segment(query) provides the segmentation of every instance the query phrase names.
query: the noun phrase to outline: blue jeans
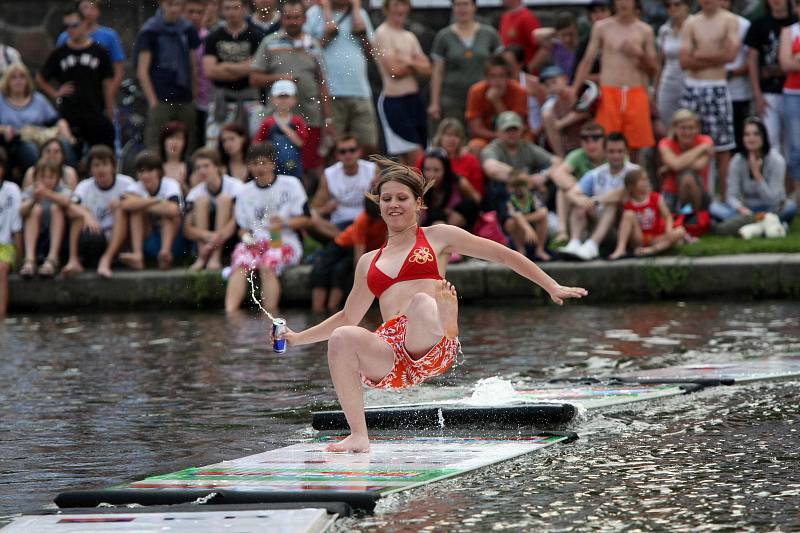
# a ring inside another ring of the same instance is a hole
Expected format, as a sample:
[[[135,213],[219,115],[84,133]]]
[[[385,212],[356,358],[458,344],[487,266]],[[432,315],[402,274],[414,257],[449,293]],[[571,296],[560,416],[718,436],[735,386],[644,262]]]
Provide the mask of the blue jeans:
[[[784,104],[784,123],[786,131],[787,149],[787,168],[790,176],[796,180],[800,181],[800,95],[796,94],[784,94],[783,102]]]
[[[727,203],[715,201],[709,207],[710,214],[716,219],[720,221],[725,221],[733,218],[739,215],[738,211]],[[787,199],[777,213],[781,222],[791,223],[797,212],[797,205],[795,201]],[[760,213],[773,211],[767,206],[746,206],[754,213]]]

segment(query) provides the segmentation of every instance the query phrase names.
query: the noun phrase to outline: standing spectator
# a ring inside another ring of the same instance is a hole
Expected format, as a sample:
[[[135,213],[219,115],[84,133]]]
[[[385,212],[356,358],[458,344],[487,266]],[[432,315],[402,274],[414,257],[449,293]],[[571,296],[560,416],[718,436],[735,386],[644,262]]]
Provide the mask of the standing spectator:
[[[69,259],[62,272],[65,276],[81,272],[84,268],[80,257],[97,260],[97,273],[100,277],[109,279],[113,276],[112,264],[123,245],[127,236],[127,222],[125,213],[121,207],[121,196],[135,183],[131,177],[116,172],[116,159],[112,149],[102,144],[91,148],[88,153],[87,158],[90,177],[78,184],[72,197],[73,205],[70,210]]]
[[[131,252],[120,254],[120,260],[132,269],[140,270],[144,268],[145,255],[157,255],[159,269],[168,270],[173,262],[173,246],[180,228],[183,210],[183,197],[180,185],[175,179],[163,176],[163,164],[156,152],[143,151],[137,156],[135,164],[137,175],[137,181],[131,184],[123,196],[121,206],[128,216],[128,225],[130,232]]]
[[[85,21],[90,38],[105,48],[109,54],[113,67],[113,76],[110,89],[113,103],[115,103],[124,75],[126,56],[118,33],[112,28],[100,25],[98,21],[101,15],[100,0],[78,0],[77,6]],[[61,46],[69,40],[69,31],[62,31],[58,38],[55,46]]]
[[[260,27],[266,36],[276,32],[280,29],[280,12],[277,0],[253,0],[254,10],[250,18],[250,21]]]
[[[742,133],[744,121],[751,113],[750,108],[753,95],[748,76],[748,68],[747,59],[748,49],[746,45],[741,44],[734,60],[726,65],[727,82],[732,104],[735,141],[737,150],[741,152]],[[735,14],[738,24],[740,44],[743,43],[752,23],[746,18]],[[721,0],[722,9],[731,10],[731,0]]]
[[[211,270],[221,270],[223,246],[235,234],[236,224],[233,214],[235,201],[244,185],[240,180],[223,174],[223,168],[218,152],[214,149],[205,147],[197,150],[192,157],[192,163],[196,173],[201,181],[186,196],[186,208],[187,214],[184,229],[186,238],[196,243],[198,250],[198,259],[190,266],[189,271],[197,271],[207,268]]]
[[[776,213],[781,222],[790,223],[796,214],[797,204],[792,200],[787,198],[784,180],[786,172],[786,161],[776,149],[770,147],[765,124],[758,117],[750,117],[744,120],[742,150],[733,156],[728,177],[727,197],[725,203],[713,202],[710,209],[713,216],[719,220],[726,221],[727,233],[733,234],[741,226],[755,221],[754,213]]]
[[[537,76],[532,75],[523,70],[524,65],[523,60],[524,51],[519,45],[511,45],[502,51],[502,56],[506,61],[511,72],[511,78],[517,80],[528,96],[528,118],[527,125],[532,138],[538,138],[542,130],[541,103],[547,98],[547,93],[546,89]]]
[[[252,59],[264,36],[263,30],[246,19],[245,0],[222,0],[222,11],[225,24],[209,34],[204,43],[203,71],[214,84],[213,98],[210,104],[206,127],[206,143],[211,147],[217,147],[220,130],[225,124],[236,123],[248,128],[248,134],[253,137],[263,117],[263,110],[258,89],[249,85],[249,79]]]
[[[298,102],[295,112],[303,117],[308,127],[309,133],[306,148],[303,152],[303,166],[306,171],[318,171],[324,162],[319,152],[324,126],[326,135],[333,135],[332,108],[319,43],[309,35],[303,32],[303,26],[306,20],[304,6],[301,0],[284,0],[281,9],[281,30],[264,38],[254,56],[250,77],[251,86],[269,88],[275,82],[282,79],[293,81],[298,85]]]
[[[159,142],[159,154],[163,163],[163,174],[177,180],[180,184],[183,192],[187,191],[189,187],[189,167],[187,163],[187,144],[188,136],[186,128],[184,124],[178,121],[174,121],[166,124],[161,131]]]
[[[93,145],[102,144],[113,147],[115,143],[115,135],[113,123],[113,70],[110,56],[106,49],[91,38],[83,15],[75,6],[64,10],[63,22],[67,29],[69,37],[65,43],[52,51],[36,78],[39,87],[53,100],[59,102],[59,110],[61,117],[67,121],[77,142],[78,153],[83,154],[83,144]],[[58,89],[49,83],[50,79],[58,82]]]
[[[670,124],[674,113],[680,108],[679,103],[685,75],[680,63],[681,31],[684,24],[689,15],[690,4],[688,0],[666,0],[667,10],[670,19],[659,28],[657,36],[657,45],[659,60],[661,67],[655,82],[659,116],[662,124]]]
[[[502,44],[498,32],[492,27],[474,20],[477,9],[475,0],[454,0],[452,12],[454,22],[437,33],[431,50],[432,66],[430,103],[428,110],[429,115],[435,122],[445,118],[453,118],[463,121],[465,116],[467,95],[470,87],[483,79],[485,64],[490,56],[500,51]]]
[[[720,0],[702,0],[701,11],[689,17],[684,25],[680,55],[681,65],[687,72],[679,105],[696,113],[700,120],[702,132],[713,139],[715,147],[716,170],[720,181],[721,194],[725,196],[726,177],[732,151],[736,146],[734,133],[732,105],[727,80],[726,64],[734,60],[741,45],[736,15],[722,8]]]
[[[703,197],[709,190],[710,161],[713,156],[713,141],[709,136],[701,134],[699,118],[692,112],[685,109],[679,109],[673,116],[669,135],[659,142],[659,153],[664,166],[661,172],[661,190],[669,208],[674,212],[689,204],[695,212],[701,210],[704,204]]]
[[[533,73],[532,62],[538,48],[533,32],[542,25],[534,13],[526,8],[522,0],[503,0],[504,11],[499,22],[499,32],[504,46],[515,44],[521,46],[524,51],[524,64],[527,70]]]
[[[247,133],[241,126],[234,124],[227,124],[223,129],[220,137],[221,145],[221,160],[226,173],[231,176],[239,179],[240,181],[245,182],[250,179],[249,166],[246,160],[246,154],[249,144]]]
[[[543,67],[552,64],[561,68],[567,76],[568,80],[572,80],[576,62],[576,54],[579,34],[576,20],[573,14],[569,12],[561,12],[556,15],[554,27],[540,28],[534,31],[534,36],[539,44],[539,48],[532,62],[534,70],[537,71]]]
[[[430,61],[424,53],[416,36],[404,28],[411,7],[410,0],[384,0],[383,7],[386,20],[376,29],[376,56],[383,84],[383,89],[378,102],[378,110],[383,127],[387,150],[390,155],[399,156],[401,163],[412,165],[427,142],[427,117],[425,105],[418,86],[417,76],[431,76],[432,69]]]
[[[457,118],[445,118],[439,124],[431,143],[431,148],[439,147],[444,149],[450,161],[454,173],[467,179],[481,198],[477,201],[480,203],[485,193],[485,177],[482,170],[480,160],[465,147],[466,137],[463,125]],[[415,165],[421,172],[423,163],[422,154]]]
[[[800,203],[800,159],[800,22],[796,22],[789,26],[783,28],[780,35],[780,45],[779,52],[780,64],[786,76],[783,88],[783,112],[785,116],[788,168],[788,178],[793,188],[796,200]],[[800,19],[800,7],[796,7],[796,12]]]
[[[303,162],[303,149],[308,140],[308,129],[302,117],[292,112],[297,104],[297,86],[291,80],[279,80],[272,84],[271,95],[274,112],[264,119],[254,139],[254,143],[269,142],[276,150],[276,173],[298,177],[302,180],[304,175]]]
[[[548,144],[553,153],[559,157],[563,158],[565,154],[580,146],[580,131],[583,124],[592,117],[589,113],[575,110],[571,97],[566,73],[559,66],[551,65],[542,70],[539,78],[548,90],[548,98],[542,107],[542,118]]]
[[[368,78],[368,58],[372,56],[372,43],[374,31],[367,12],[361,6],[360,0],[325,0],[321,4],[312,6],[308,11],[304,31],[320,42],[332,100],[332,116],[336,131],[349,132],[356,136],[364,151],[369,154],[377,152],[378,135],[376,114],[372,102],[372,93]]]
[[[160,7],[156,14],[145,22],[137,37],[134,49],[137,76],[149,106],[144,137],[145,145],[151,149],[157,148],[161,128],[170,121],[182,121],[189,132],[196,132],[197,126],[194,99],[197,93],[197,74],[198,68],[194,51],[201,45],[197,31],[191,23],[182,17],[185,0],[160,0]],[[194,151],[196,140],[194,135],[190,135],[186,146],[190,153]]]
[[[587,8],[592,29],[599,21],[609,18],[612,14],[610,9],[608,0],[591,0]],[[601,62],[599,53],[590,59],[591,65],[586,79],[600,84],[600,66]],[[576,52],[576,72],[578,66],[585,56],[591,37],[591,30],[579,43]]]
[[[22,64],[22,60],[21,55],[18,50],[10,46],[0,43],[0,76],[2,76],[11,64]]]
[[[639,149],[655,146],[648,93],[647,89],[651,77],[656,73],[657,68],[654,36],[652,28],[638,18],[639,0],[613,0],[615,15],[596,23],[591,29],[591,39],[585,55],[577,68],[572,91],[577,94],[588,77],[595,57],[600,51],[601,55],[600,88],[602,94],[596,120],[608,131],[621,131],[625,135],[632,157],[635,161]]]
[[[198,33],[201,44],[193,53],[195,63],[197,67],[197,93],[195,98],[196,116],[196,140],[198,147],[206,144],[206,124],[208,117],[208,111],[213,85],[211,81],[206,74],[203,65],[203,57],[205,53],[205,39],[210,33],[204,24],[209,0],[187,0],[185,12],[185,16]]]
[[[5,170],[8,162],[5,150],[0,146],[0,317],[4,317],[7,311],[8,303],[8,279],[17,257],[17,251],[20,241],[20,234],[22,230],[22,219],[20,215],[21,195],[18,185],[5,179]]]
[[[798,21],[792,10],[792,2],[788,0],[765,0],[767,13],[753,21],[743,42],[748,48],[748,70],[753,94],[756,113],[764,119],[769,135],[770,145],[780,150],[785,140],[785,119],[783,115],[783,87],[785,75],[779,61],[779,49],[781,29]]]
[[[480,154],[481,150],[497,136],[495,128],[497,116],[506,111],[513,111],[526,122],[528,109],[527,93],[511,76],[511,71],[508,64],[502,55],[498,54],[491,57],[486,64],[485,71],[486,79],[477,83],[470,87],[467,98],[467,108],[465,118],[471,138],[469,144],[469,150],[476,154]]]
[[[49,138],[54,132],[68,144],[75,143],[67,121],[60,118],[53,106],[43,94],[34,91],[33,80],[26,66],[14,63],[8,68],[0,80],[0,146],[5,146],[9,159],[10,168],[18,168],[17,179],[36,163],[39,157],[39,149],[38,144],[43,141],[42,137]]]
[[[225,312],[232,313],[238,310],[248,286],[248,274],[257,270],[261,283],[262,305],[266,310],[273,312],[277,309],[280,299],[281,288],[279,278],[285,268],[299,264],[302,254],[302,244],[296,231],[308,225],[303,210],[308,198],[301,182],[295,177],[275,174],[275,153],[271,145],[265,143],[251,146],[247,154],[247,161],[254,178],[245,185],[237,199],[235,210],[235,216],[241,242],[237,244],[233,252],[231,266],[232,272],[228,281],[225,300]],[[283,11],[284,19],[290,11]]]
[[[586,173],[568,193],[568,199],[570,203],[569,219],[570,223],[570,240],[566,246],[558,250],[560,254],[586,261],[598,258],[599,248],[614,225],[624,197],[624,177],[629,171],[639,169],[638,166],[628,161],[628,151],[626,137],[619,132],[611,132],[606,139],[606,154],[608,162]],[[591,230],[590,237],[581,244],[581,239],[586,229]]]
[[[34,168],[34,184],[23,191],[20,212],[24,220],[24,249],[25,259],[19,274],[24,278],[29,278],[37,274],[43,277],[54,277],[58,272],[60,262],[59,257],[65,229],[65,213],[71,205],[71,191],[59,183],[59,167],[51,162],[43,159]],[[43,263],[36,269],[39,252],[47,250]]]

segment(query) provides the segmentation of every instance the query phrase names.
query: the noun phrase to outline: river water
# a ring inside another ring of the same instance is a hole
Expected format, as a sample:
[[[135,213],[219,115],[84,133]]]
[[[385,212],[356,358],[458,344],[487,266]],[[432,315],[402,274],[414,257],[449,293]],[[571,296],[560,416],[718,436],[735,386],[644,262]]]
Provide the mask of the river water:
[[[16,316],[0,325],[0,517],[46,506],[60,490],[105,486],[190,466],[208,464],[290,444],[310,435],[308,411],[331,406],[335,397],[328,375],[323,344],[295,349],[284,355],[273,354],[265,339],[266,321],[253,315],[230,319],[218,313],[178,312]],[[717,388],[657,402],[623,406],[573,423],[579,441],[381,500],[375,514],[339,520],[337,531],[661,531],[800,531],[800,382],[779,382]],[[464,361],[426,390],[434,397],[437,385],[469,387],[481,378],[496,376],[527,385],[546,378],[597,375],[690,362],[735,360],[800,352],[800,302],[670,303],[644,305],[493,306],[483,311],[472,305],[460,311]],[[285,315],[293,329],[306,327],[317,319],[299,310],[289,310]]]

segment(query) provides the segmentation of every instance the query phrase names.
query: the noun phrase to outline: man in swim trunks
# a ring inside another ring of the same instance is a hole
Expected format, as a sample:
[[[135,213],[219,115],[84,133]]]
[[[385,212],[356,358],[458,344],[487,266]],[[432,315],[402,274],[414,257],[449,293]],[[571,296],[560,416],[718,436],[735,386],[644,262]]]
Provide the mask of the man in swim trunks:
[[[342,441],[328,446],[328,451],[364,452],[369,450],[369,441],[365,418],[362,383],[372,387],[391,388],[409,387],[446,371],[454,362],[459,349],[457,316],[458,308],[455,288],[443,278],[449,254],[457,253],[503,264],[545,289],[555,303],[562,304],[564,298],[580,298],[587,294],[586,289],[561,286],[523,255],[497,243],[476,236],[454,226],[443,224],[422,228],[418,225],[420,212],[424,207],[422,199],[432,184],[414,169],[385,160],[379,160],[382,171],[370,197],[377,202],[388,229],[387,241],[380,249],[364,254],[357,263],[354,284],[343,309],[321,323],[302,332],[286,331],[285,340],[292,346],[328,340],[328,362],[338,398],[351,430],[351,435]],[[379,302],[384,322],[374,333],[358,326],[376,296]]]
[[[587,78],[597,55],[601,54],[600,86],[602,94],[596,120],[607,132],[621,131],[625,136],[631,151],[631,159],[636,162],[639,149],[654,146],[655,140],[653,133],[647,86],[651,77],[657,72],[657,61],[653,29],[638,18],[639,0],[614,0],[615,15],[597,22],[592,27],[590,41],[585,54],[577,67],[571,91],[573,100]]]
[[[721,193],[724,198],[727,173],[732,151],[736,145],[733,122],[733,110],[727,82],[726,64],[734,60],[741,45],[736,15],[722,8],[719,0],[699,0],[701,11],[689,17],[683,26],[680,59],[682,68],[688,71],[680,100],[680,106],[696,113],[700,119],[702,133],[711,137],[714,142],[718,176],[721,187]]]

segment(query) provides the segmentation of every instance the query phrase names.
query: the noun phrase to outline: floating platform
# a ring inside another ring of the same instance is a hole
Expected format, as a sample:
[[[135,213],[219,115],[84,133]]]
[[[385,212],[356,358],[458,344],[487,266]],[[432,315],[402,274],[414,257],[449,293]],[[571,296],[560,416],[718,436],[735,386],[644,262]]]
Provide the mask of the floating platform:
[[[704,385],[729,385],[759,381],[769,381],[790,379],[800,377],[800,357],[776,357],[764,359],[732,362],[690,364],[635,372],[616,376],[619,381],[630,383],[651,384],[663,384],[696,383]]]

